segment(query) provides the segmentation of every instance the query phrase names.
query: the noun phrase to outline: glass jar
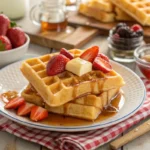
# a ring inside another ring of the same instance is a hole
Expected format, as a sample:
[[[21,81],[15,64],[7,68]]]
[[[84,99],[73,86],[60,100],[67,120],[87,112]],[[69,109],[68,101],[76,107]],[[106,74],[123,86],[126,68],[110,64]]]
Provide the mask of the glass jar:
[[[114,35],[113,33],[114,29],[112,29],[111,31],[110,29],[108,40],[108,46],[111,58],[116,61],[121,62],[129,63],[134,62],[134,53],[135,49],[144,44],[143,37],[143,36],[136,37],[132,38],[123,38],[112,36]]]
[[[139,47],[135,50],[134,55],[136,63],[140,70],[147,79],[150,80],[150,44],[147,44],[143,45]],[[144,58],[144,56],[149,56],[149,61],[146,61]]]
[[[14,20],[19,19],[25,16],[26,13],[29,6],[29,0],[0,0],[0,13],[2,13],[6,15],[11,19]]]
[[[30,12],[30,17],[34,24],[42,26],[41,27],[42,31],[52,30],[57,31],[62,31],[66,29],[67,23],[66,11],[65,0],[43,0],[40,4],[33,7]]]

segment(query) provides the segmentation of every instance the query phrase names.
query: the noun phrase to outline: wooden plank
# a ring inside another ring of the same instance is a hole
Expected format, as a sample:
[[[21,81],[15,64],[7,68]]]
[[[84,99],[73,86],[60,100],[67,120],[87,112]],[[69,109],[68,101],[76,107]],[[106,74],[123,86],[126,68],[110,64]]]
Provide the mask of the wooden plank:
[[[122,137],[118,138],[114,141],[110,143],[111,148],[114,150],[116,150],[122,146],[123,146],[131,142],[132,141],[133,141],[139,137],[147,133],[148,132],[150,132],[150,119],[148,119],[148,120],[134,128],[130,131],[123,135]]]
[[[16,150],[16,137],[13,135],[6,132],[0,131],[0,150]]]
[[[97,35],[99,31],[97,29],[93,29],[88,27],[78,27],[73,34],[68,37],[62,41],[66,43],[71,43],[71,44],[76,46],[74,47],[80,47],[85,44],[90,40]]]
[[[134,149],[139,150],[149,150],[150,146],[150,132],[148,132],[148,133],[142,136],[135,140],[124,146],[124,150],[136,150]]]
[[[44,147],[42,147],[41,150],[50,150],[48,148]]]
[[[6,132],[0,131],[0,150],[40,150],[40,145],[38,145],[38,144],[23,140],[24,139],[18,138],[15,136]]]
[[[62,32],[58,32],[50,31],[41,32],[40,26],[34,25],[30,19],[28,14],[26,17],[18,21],[17,22],[18,25],[22,27],[25,32],[30,36],[31,42],[39,45],[51,48],[59,49],[63,47],[67,48],[68,49],[72,48],[76,48],[80,47],[88,41],[90,40],[97,35],[99,31],[96,29],[84,27],[78,27],[76,28],[68,26],[66,30]]]
[[[90,47],[96,45],[100,47],[100,51],[105,54],[108,55],[109,51],[108,50],[108,46],[106,38],[106,36],[96,36],[95,38],[90,41],[85,44],[87,45],[82,46],[81,50],[82,49],[85,49]]]
[[[149,150],[150,146],[150,132],[149,132],[144,135],[129,143],[124,146],[124,150]],[[137,126],[143,123],[145,120],[142,121],[142,122],[135,126],[131,128],[127,131],[125,133],[131,130]],[[147,118],[146,120],[148,120]]]
[[[110,145],[109,147],[110,142],[106,144],[102,146],[101,146],[95,150],[110,150]],[[117,149],[120,150],[121,150],[121,148]]]
[[[71,24],[75,25],[79,25],[91,27],[103,30],[108,31],[114,27],[119,22],[105,23],[101,22],[93,18],[87,17],[83,15],[76,12],[71,12],[69,13],[68,22]],[[144,29],[144,34],[148,41],[148,37],[150,40],[150,27],[148,26],[146,26],[142,28]],[[129,26],[133,25],[134,24],[138,22],[126,22]]]
[[[27,141],[20,138],[17,138],[16,141],[15,145],[16,143],[16,150],[41,150],[41,146],[39,144]]]
[[[53,32],[53,38],[51,35],[52,32],[46,32],[45,34],[41,33],[37,34],[31,34],[29,31],[27,32],[29,35],[32,43],[39,44],[39,45],[51,48],[59,49],[63,47],[67,48],[68,49],[74,48],[78,48],[80,47],[91,39],[98,34],[98,30],[96,29],[89,28],[83,27],[79,27],[69,34],[64,32],[60,33],[62,34],[56,35]]]

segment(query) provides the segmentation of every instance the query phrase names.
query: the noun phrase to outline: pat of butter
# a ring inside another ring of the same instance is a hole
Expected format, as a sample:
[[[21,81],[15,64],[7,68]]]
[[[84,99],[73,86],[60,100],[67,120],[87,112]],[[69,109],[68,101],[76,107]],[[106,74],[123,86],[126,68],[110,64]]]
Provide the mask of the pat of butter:
[[[87,73],[91,71],[92,71],[92,63],[82,59],[78,57],[77,58],[70,60],[66,65],[66,69],[65,67],[66,70],[71,72],[79,76],[83,76],[82,75]]]

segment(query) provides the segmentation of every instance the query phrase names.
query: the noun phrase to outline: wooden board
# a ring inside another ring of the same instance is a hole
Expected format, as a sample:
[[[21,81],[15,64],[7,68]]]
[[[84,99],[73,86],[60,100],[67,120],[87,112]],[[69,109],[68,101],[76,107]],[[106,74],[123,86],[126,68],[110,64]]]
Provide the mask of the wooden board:
[[[18,21],[17,24],[22,27],[25,32],[30,36],[31,42],[39,45],[51,48],[58,49],[64,47],[68,49],[74,48],[78,48],[85,44],[86,43],[91,39],[97,35],[99,31],[96,29],[88,27],[75,27],[77,28],[71,27],[67,27],[67,31],[63,32],[53,32],[55,31],[47,32],[41,32],[39,26],[33,24],[29,18],[28,16]]]
[[[96,29],[101,29],[99,30],[103,31],[104,35],[106,33],[108,36],[108,31],[114,27],[115,27],[118,22],[107,23],[103,23],[99,21],[96,20],[96,19],[89,17],[87,17],[83,15],[76,12],[70,12],[69,15],[68,20],[69,24],[74,25],[79,25],[83,26],[92,27]],[[150,26],[146,26],[148,27],[143,27],[144,31],[144,35],[146,40],[150,41]],[[138,22],[126,22],[129,26],[133,25],[134,24]]]

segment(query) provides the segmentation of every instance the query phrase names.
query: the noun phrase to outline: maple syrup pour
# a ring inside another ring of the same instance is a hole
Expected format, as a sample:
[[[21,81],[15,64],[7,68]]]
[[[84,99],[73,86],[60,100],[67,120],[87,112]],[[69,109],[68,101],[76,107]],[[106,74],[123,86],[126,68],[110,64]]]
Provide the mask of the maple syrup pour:
[[[10,100],[14,98],[18,97],[18,92],[14,91],[8,91],[6,92],[1,94],[1,98],[4,103],[6,103]]]
[[[67,23],[67,18],[66,20],[62,21],[64,22],[52,23],[41,21],[41,30],[44,31],[50,31],[51,30],[60,32],[61,31],[65,30],[67,26],[68,22]]]
[[[124,104],[125,100],[123,95],[121,94],[123,93],[119,93],[112,101],[110,105],[100,114],[96,120],[92,121],[84,120],[85,119],[80,119],[72,117],[65,116],[51,113],[49,113],[49,117],[46,119],[42,121],[40,121],[40,123],[47,124],[47,125],[60,126],[75,126],[88,125],[100,122],[101,121],[108,119],[112,117],[117,114],[120,109],[121,109]]]

